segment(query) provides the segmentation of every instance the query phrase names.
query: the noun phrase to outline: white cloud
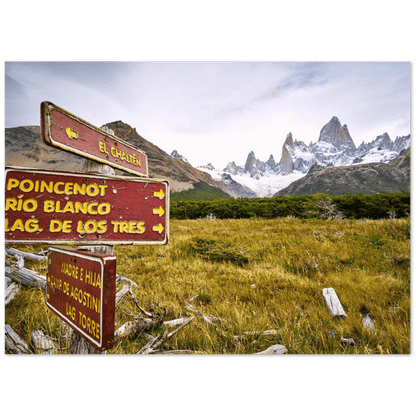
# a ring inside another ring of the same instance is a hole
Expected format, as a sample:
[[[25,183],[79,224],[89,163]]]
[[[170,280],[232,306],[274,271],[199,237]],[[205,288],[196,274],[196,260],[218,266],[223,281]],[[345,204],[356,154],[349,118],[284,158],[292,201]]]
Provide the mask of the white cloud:
[[[6,127],[21,125],[38,124],[40,101],[49,100],[97,126],[119,119],[136,128],[141,135],[169,153],[176,149],[195,165],[211,163],[221,168],[233,159],[239,164],[244,163],[249,151],[253,150],[258,158],[265,160],[272,154],[279,161],[282,146],[287,134],[291,131],[295,139],[309,143],[318,139],[320,130],[334,115],[347,125],[356,144],[373,139],[386,131],[393,137],[410,133],[410,63],[298,62],[95,62],[79,62],[59,63],[6,63],[6,74],[10,77],[6,84]]]

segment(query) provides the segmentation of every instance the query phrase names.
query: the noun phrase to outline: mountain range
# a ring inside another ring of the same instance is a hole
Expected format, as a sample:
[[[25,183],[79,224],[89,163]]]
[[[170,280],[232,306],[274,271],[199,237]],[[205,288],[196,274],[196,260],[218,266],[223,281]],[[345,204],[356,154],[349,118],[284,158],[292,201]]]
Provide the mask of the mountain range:
[[[221,171],[214,168],[211,164],[197,168],[209,173],[218,182],[222,182],[226,184],[231,180],[246,186],[250,189],[259,197],[269,197],[286,188],[292,183],[307,175],[312,170],[320,170],[330,167],[336,168],[350,166],[354,169],[361,170],[361,164],[386,163],[398,157],[402,151],[410,148],[410,135],[398,137],[393,142],[386,132],[369,143],[363,143],[357,148],[349,133],[347,125],[342,125],[335,115],[321,130],[318,141],[307,145],[303,142],[294,139],[292,133],[288,133],[282,148],[282,155],[280,160],[277,164],[272,154],[265,163],[256,158],[253,150],[249,153],[245,165],[237,166],[235,162],[231,162]],[[356,187],[351,182],[351,192],[360,192],[371,193],[376,192],[370,188],[366,189],[360,187]],[[331,194],[336,191],[326,187]]]
[[[365,193],[401,191],[410,187],[410,135],[396,138],[394,143],[386,132],[371,143],[362,143],[357,149],[350,135],[346,125],[342,126],[337,117],[333,117],[321,130],[318,142],[307,145],[294,139],[290,132],[283,145],[281,159],[277,163],[272,155],[265,163],[256,158],[254,152],[250,152],[244,165],[240,167],[231,161],[224,170],[216,170],[212,164],[196,168],[191,165],[184,156],[175,151],[170,155],[138,134],[136,129],[121,121],[106,123],[106,127],[112,129],[117,137],[146,152],[148,159],[150,177],[168,179],[171,185],[171,192],[176,193],[186,192],[196,188],[201,189],[210,189],[212,194],[218,193],[236,198],[246,198],[273,196],[277,193],[295,194],[308,187],[291,186],[301,180],[317,180],[318,175],[326,175],[327,180],[321,188],[314,186],[314,190],[331,194],[339,194],[340,184],[336,184],[339,169],[349,168],[348,172],[360,171],[364,173],[363,166],[381,164],[387,166],[404,150],[409,149],[408,158],[401,162],[400,168],[403,172],[399,176],[397,171],[384,169],[378,186],[369,183],[367,187],[362,187],[362,181],[357,185],[356,181],[349,181],[345,188],[347,192],[361,192]],[[39,126],[5,128],[5,165],[76,172],[81,170],[81,157],[49,146],[43,143]],[[116,175],[129,175],[124,172],[116,170]],[[399,182],[387,175],[395,175]]]

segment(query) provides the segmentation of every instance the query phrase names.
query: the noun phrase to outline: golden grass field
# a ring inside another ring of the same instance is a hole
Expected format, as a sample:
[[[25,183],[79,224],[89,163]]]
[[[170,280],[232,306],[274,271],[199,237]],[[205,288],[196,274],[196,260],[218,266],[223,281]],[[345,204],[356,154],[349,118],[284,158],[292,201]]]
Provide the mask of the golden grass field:
[[[195,315],[192,322],[163,344],[163,350],[187,350],[202,354],[250,354],[260,352],[275,344],[285,345],[288,354],[410,354],[410,218],[374,220],[331,220],[313,219],[305,220],[289,217],[276,219],[198,220],[172,220],[170,224],[170,240],[167,246],[116,246],[115,251],[117,258],[117,272],[137,283],[132,292],[145,310],[165,309],[165,320]],[[59,340],[60,320],[45,306],[44,293],[38,289],[22,287],[20,293],[6,307],[5,321],[23,338],[30,342],[30,333],[38,329]],[[125,339],[117,339],[109,354],[135,354],[149,341],[143,334],[137,333]],[[333,287],[348,317],[335,319],[327,312],[321,289]],[[116,329],[140,313],[131,297],[125,296],[116,306]],[[221,319],[208,325],[197,312],[192,313],[185,307],[190,304],[201,312]],[[25,265],[46,275],[46,264],[32,261]],[[363,317],[368,314],[371,318],[375,329],[364,328]],[[36,252],[45,246],[17,246],[21,250]],[[354,346],[341,343],[341,337],[354,339]],[[164,327],[152,329],[152,336],[163,334]],[[60,340],[60,353],[66,353],[66,344]],[[265,330],[273,330],[270,336],[261,335]]]

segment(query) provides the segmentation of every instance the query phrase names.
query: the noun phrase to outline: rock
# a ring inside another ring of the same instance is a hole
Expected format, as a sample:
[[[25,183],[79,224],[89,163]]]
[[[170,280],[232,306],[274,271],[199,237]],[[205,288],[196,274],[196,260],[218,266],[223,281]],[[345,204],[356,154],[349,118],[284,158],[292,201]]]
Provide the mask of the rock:
[[[339,150],[346,148],[351,148],[355,149],[356,147],[350,135],[346,124],[342,127],[338,118],[334,116],[321,130],[318,142],[323,141],[330,143],[335,146]]]

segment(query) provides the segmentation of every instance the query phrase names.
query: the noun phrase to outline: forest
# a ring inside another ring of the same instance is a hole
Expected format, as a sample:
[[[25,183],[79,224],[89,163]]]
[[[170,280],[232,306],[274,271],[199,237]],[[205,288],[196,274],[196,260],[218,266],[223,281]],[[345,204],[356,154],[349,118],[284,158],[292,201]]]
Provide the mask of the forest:
[[[210,201],[184,200],[171,202],[170,213],[172,219],[193,219],[204,218],[210,215],[218,219],[228,219],[261,218],[268,219],[291,216],[298,218],[325,218],[332,217],[356,219],[366,218],[371,219],[394,218],[403,218],[410,215],[410,193],[401,192],[399,193],[373,194],[348,194],[333,196],[321,193],[305,196],[282,196],[267,198],[260,198],[222,199]]]

